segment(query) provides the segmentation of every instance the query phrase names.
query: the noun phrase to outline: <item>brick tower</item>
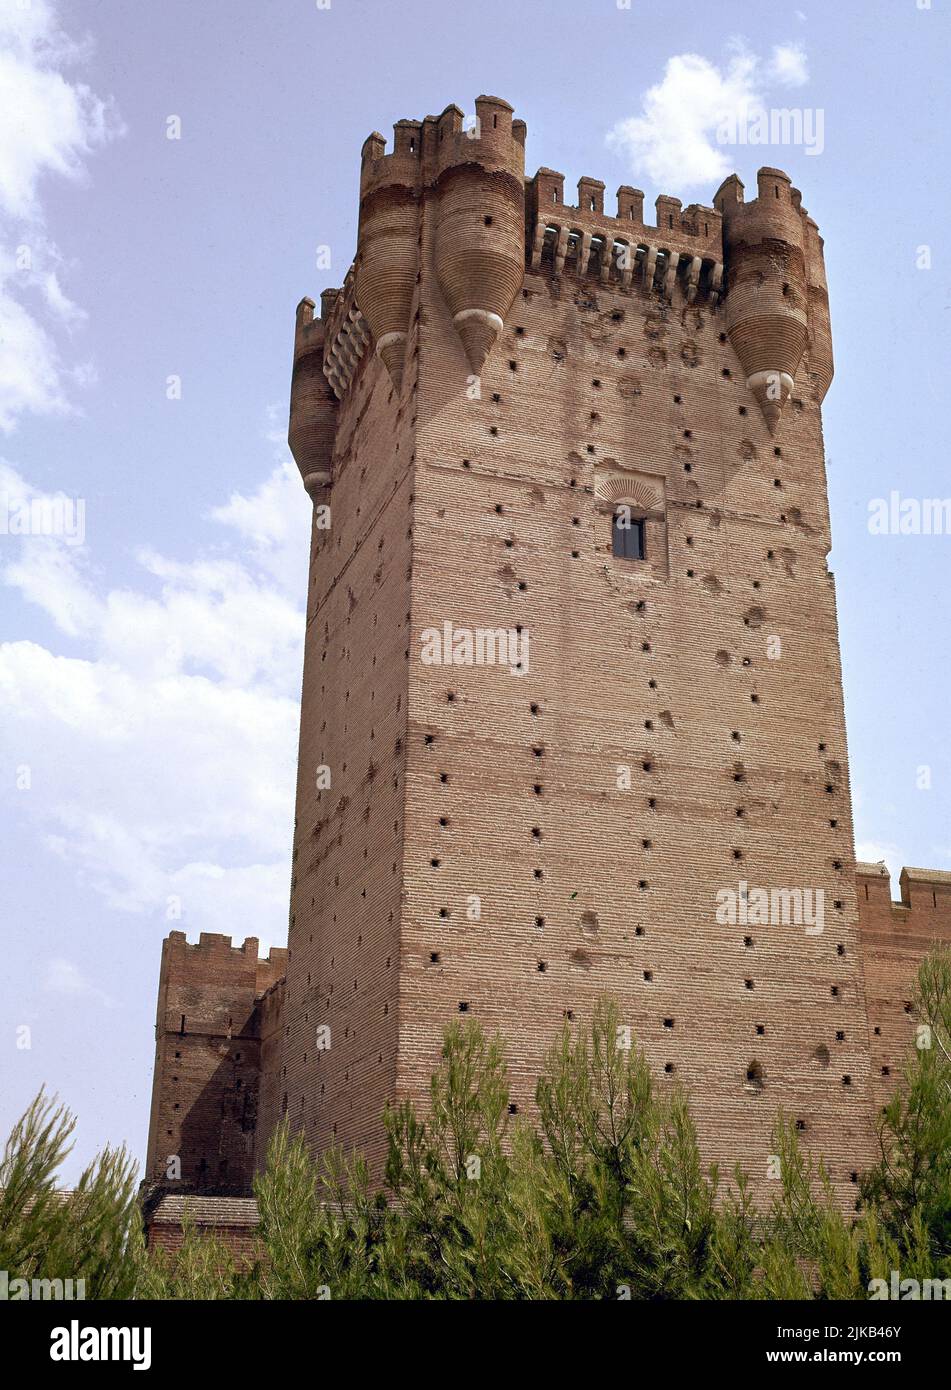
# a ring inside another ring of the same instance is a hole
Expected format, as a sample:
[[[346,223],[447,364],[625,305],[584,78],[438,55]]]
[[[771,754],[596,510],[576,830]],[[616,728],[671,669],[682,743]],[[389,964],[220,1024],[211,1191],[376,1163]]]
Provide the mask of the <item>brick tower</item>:
[[[198,945],[188,945],[184,932],[172,932],[163,944],[156,1022],[156,1053],[145,1176],[146,1186],[204,1192],[243,1194],[249,1190],[254,1167],[261,1075],[260,1001],[267,991],[280,985],[286,963],[286,950],[272,947],[267,960],[258,960],[258,941],[251,937],[236,949],[224,935],[202,933]]]
[[[503,100],[480,97],[471,130],[459,109],[396,125],[392,154],[376,133],[363,146],[358,256],[343,289],[299,308],[289,438],[314,507],[281,1081],[274,1100],[319,1148],[334,1140],[380,1155],[380,1109],[392,1097],[425,1096],[444,1026],[462,1012],[506,1036],[518,1108],[529,1107],[541,1057],[567,1017],[583,1021],[600,993],[615,995],[659,1075],[690,1088],[706,1155],[765,1177],[771,1124],[779,1104],[797,1118],[843,1188],[869,1148],[868,1032],[859,952],[847,759],[820,415],[833,361],[820,237],[786,174],[764,168],[750,203],[734,175],[706,207],[658,197],[655,226],[644,222],[642,193],[622,186],[616,216],[605,213],[602,182],[582,178],[575,208],[564,204],[562,176],[546,168],[523,180],[525,127]],[[824,892],[823,930],[802,921],[752,925],[754,889]],[[736,924],[717,909],[735,893]]]
[[[563,176],[546,167],[524,180],[525,127],[503,100],[479,97],[471,129],[458,108],[395,126],[392,153],[374,132],[363,145],[357,257],[344,285],[298,307],[288,439],[314,505],[286,978],[242,983],[259,1051],[254,1162],[281,1114],[319,1150],[334,1141],[381,1161],[384,1103],[411,1095],[424,1106],[444,1027],[463,1013],[505,1036],[516,1107],[530,1112],[538,1068],[566,1019],[584,1022],[600,994],[615,996],[661,1084],[688,1088],[706,1160],[742,1164],[763,1192],[777,1109],[799,1120],[806,1147],[825,1156],[843,1203],[854,1200],[853,1176],[871,1157],[869,1034],[859,937],[850,796],[820,410],[833,370],[821,237],[785,173],[763,168],[752,200],[732,175],[707,207],[659,196],[654,224],[644,221],[643,193],[624,185],[609,216],[601,181],[581,178],[576,207],[564,203]]]

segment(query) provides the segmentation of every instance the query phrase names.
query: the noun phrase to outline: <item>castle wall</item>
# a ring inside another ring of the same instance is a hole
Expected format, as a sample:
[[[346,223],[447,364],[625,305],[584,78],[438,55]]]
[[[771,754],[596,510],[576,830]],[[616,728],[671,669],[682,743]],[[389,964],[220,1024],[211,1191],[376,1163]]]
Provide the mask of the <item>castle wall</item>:
[[[150,1210],[148,1218],[148,1244],[151,1249],[160,1249],[168,1255],[176,1254],[184,1243],[186,1226],[202,1237],[210,1237],[220,1243],[239,1264],[251,1264],[263,1253],[258,1235],[259,1214],[256,1200],[246,1197],[227,1198],[216,1196],[181,1196],[170,1194],[160,1198]]]
[[[156,1026],[156,1055],[145,1182],[187,1190],[243,1193],[250,1190],[260,1083],[260,1042],[257,1000],[284,972],[287,952],[273,947],[266,961],[258,959],[258,940],[250,937],[238,948],[224,935],[202,933],[198,945],[189,945],[183,932],[172,932],[163,944]],[[174,1160],[179,1159],[180,1175],[175,1177]]]
[[[279,1076],[265,1086],[268,1127],[284,1113],[318,1151],[336,1143],[382,1157],[381,1111],[394,1094],[398,1025],[396,980],[400,969],[399,929],[402,877],[403,775],[406,736],[414,415],[411,398],[400,400],[383,363],[370,355],[359,360],[340,406],[332,462],[333,487],[316,493],[307,611],[287,979],[280,1005],[282,1034]],[[330,507],[330,529],[320,527],[322,505]],[[344,306],[338,306],[334,326],[345,317]],[[268,1041],[267,1057],[277,1056],[277,1046]]]
[[[924,956],[938,945],[951,945],[951,872],[903,867],[900,877],[900,901],[892,902],[890,878],[884,864],[858,864],[856,873],[862,957],[865,975],[870,1038],[872,1091],[876,1106],[884,1105],[892,1095],[914,1046],[919,1019],[914,1005],[918,970]]]

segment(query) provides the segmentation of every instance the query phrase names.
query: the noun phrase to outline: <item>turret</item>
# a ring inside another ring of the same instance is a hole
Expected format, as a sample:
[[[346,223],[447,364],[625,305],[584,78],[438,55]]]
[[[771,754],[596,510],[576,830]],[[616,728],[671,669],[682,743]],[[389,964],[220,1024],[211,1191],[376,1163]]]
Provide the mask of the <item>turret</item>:
[[[435,232],[435,266],[440,287],[473,373],[479,373],[488,354],[502,331],[503,323],[523,282],[525,248],[524,153],[525,125],[512,119],[512,107],[498,98],[482,96],[476,100],[476,125],[471,131],[462,129],[462,112],[450,106],[437,123],[437,141],[434,152]]]
[[[806,268],[808,287],[808,305],[809,335],[808,356],[810,372],[814,378],[819,401],[823,400],[833,377],[834,369],[828,291],[824,264],[823,243],[816,222],[803,211],[806,231]]]
[[[725,307],[728,335],[746,374],[747,384],[759,403],[771,433],[775,432],[807,346],[809,293],[806,263],[807,228],[798,195],[786,173],[765,167],[758,172],[758,198],[744,204],[742,182],[733,174],[723,183],[713,202],[722,215],[727,284]],[[831,346],[828,371],[831,380]]]
[[[362,151],[360,211],[356,268],[356,299],[373,336],[376,353],[384,364],[397,390],[401,388],[407,332],[418,266],[418,216],[421,169],[421,123],[402,119],[394,127],[394,153],[385,156],[385,139],[375,131],[365,142]]]
[[[324,372],[324,356],[326,337],[326,312],[323,318],[314,318],[315,303],[311,298],[303,298],[297,308],[288,436],[288,443],[308,491],[312,496],[318,488],[329,486],[332,474],[332,461],[337,415],[336,398]],[[337,291],[328,291],[321,297],[325,312],[335,299]]]

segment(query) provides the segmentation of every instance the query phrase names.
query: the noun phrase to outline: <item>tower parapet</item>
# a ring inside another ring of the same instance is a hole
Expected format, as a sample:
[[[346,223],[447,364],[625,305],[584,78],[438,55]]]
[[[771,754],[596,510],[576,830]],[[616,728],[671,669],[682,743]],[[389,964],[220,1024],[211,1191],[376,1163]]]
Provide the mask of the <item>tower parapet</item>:
[[[403,119],[395,124],[393,153],[386,154],[384,138],[374,131],[364,144],[362,155],[360,217],[355,287],[356,300],[375,341],[375,350],[398,390],[401,386],[410,315],[419,266],[419,224],[421,199],[432,197],[435,203],[435,270],[443,295],[473,371],[478,372],[498,335],[521,283],[524,266],[524,122],[512,120],[512,108],[499,98],[479,96],[474,127],[466,129],[462,109],[450,104],[439,117],[429,116],[423,122]]]
[[[834,368],[828,290],[824,262],[823,243],[816,222],[803,210],[806,233],[805,238],[809,336],[808,355],[810,370],[815,380],[819,403],[824,399],[833,378]]]
[[[564,203],[564,175],[543,166],[526,185],[526,215],[528,227],[528,263],[535,271],[549,264],[555,274],[595,275],[600,282],[628,289],[637,284],[650,291],[657,290],[669,300],[679,284],[688,304],[700,298],[715,306],[721,297],[724,271],[720,213],[714,209],[695,203],[684,209],[679,199],[663,194],[656,199],[656,224],[644,222],[644,192],[623,184],[617,191],[617,215],[604,212],[604,183],[585,175],[578,181],[578,205],[574,207]]]

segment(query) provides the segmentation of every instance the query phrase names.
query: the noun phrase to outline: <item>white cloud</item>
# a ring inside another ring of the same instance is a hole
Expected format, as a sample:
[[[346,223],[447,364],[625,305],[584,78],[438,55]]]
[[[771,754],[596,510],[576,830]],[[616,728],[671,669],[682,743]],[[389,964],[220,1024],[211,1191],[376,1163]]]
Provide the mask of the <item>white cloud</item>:
[[[74,998],[88,997],[109,1008],[114,1007],[115,1001],[103,991],[96,987],[86,978],[75,964],[62,957],[50,959],[47,965],[43,988],[48,992]]]
[[[268,410],[269,426],[266,436],[279,456],[285,460],[250,498],[233,492],[227,504],[213,510],[210,518],[232,528],[249,544],[252,558],[259,567],[274,579],[282,590],[295,596],[305,592],[310,539],[311,513],[309,508],[301,504],[301,479],[297,467],[287,456],[287,405],[283,403]]]
[[[809,79],[807,56],[802,45],[797,43],[789,43],[775,46],[772,51],[768,74],[776,81],[785,86],[801,86],[806,84]]]
[[[86,157],[122,129],[112,101],[98,97],[83,83],[68,81],[64,71],[84,61],[89,47],[74,41],[61,29],[56,7],[47,0],[32,0],[28,8],[20,8],[14,0],[4,0],[0,8],[0,212],[21,220],[36,220],[40,215],[36,186],[47,173],[74,179],[83,177]]]
[[[8,283],[0,276],[0,432],[9,433],[13,428],[19,415],[27,411],[35,413],[62,413],[68,410],[60,355],[50,335],[41,324],[8,290]]]
[[[65,366],[54,334],[82,320],[82,311],[69,299],[60,282],[61,256],[45,233],[40,188],[47,177],[83,179],[89,155],[123,130],[111,100],[97,97],[86,84],[72,80],[68,72],[88,55],[88,46],[72,40],[60,27],[57,10],[50,0],[33,0],[23,9],[13,0],[0,0],[0,234],[5,249],[0,254],[0,431],[10,433],[22,413],[62,413],[69,410],[69,386],[87,384],[93,377],[88,364]]]
[[[82,655],[65,655],[27,640],[0,645],[0,762],[30,769],[31,788],[15,804],[29,815],[48,846],[115,910],[163,918],[169,927],[280,939],[286,919],[293,809],[310,504],[282,461],[252,496],[236,494],[214,514],[220,540],[213,553],[182,562],[143,550],[139,584],[112,590],[98,582],[86,548],[49,536],[6,537],[3,548],[17,547],[1,578],[28,602],[42,608]],[[19,505],[38,495],[11,465],[0,465],[0,492]]]
[[[678,54],[668,59],[662,78],[643,95],[641,114],[620,120],[607,135],[609,145],[625,154],[638,178],[643,170],[662,192],[703,185],[710,197],[718,184],[732,169],[733,152],[717,141],[718,130],[744,121],[750,111],[763,106],[769,82],[790,83],[795,75],[805,73],[805,52],[792,43],[774,48],[771,62],[766,66],[739,41],[731,43],[732,54],[722,67],[695,53]]]

